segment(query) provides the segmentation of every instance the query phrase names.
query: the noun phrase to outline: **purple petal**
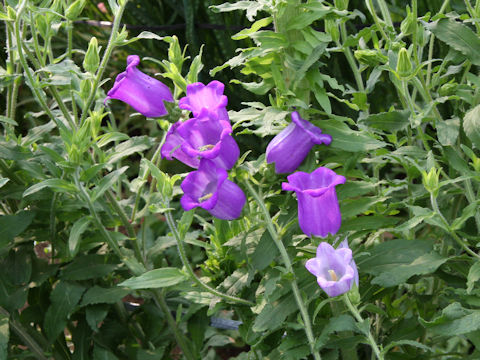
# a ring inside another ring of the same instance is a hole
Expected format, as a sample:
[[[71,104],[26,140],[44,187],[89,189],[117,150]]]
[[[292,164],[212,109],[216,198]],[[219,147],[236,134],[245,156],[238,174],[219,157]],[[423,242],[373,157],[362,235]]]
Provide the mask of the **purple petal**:
[[[169,88],[158,80],[143,73],[136,68],[140,62],[139,56],[135,55],[127,56],[127,66],[126,71],[118,75],[116,79],[113,88],[109,91],[106,100],[111,99],[118,99],[128,104],[139,112],[148,117],[158,117],[168,114],[163,101],[173,102],[174,100]]]
[[[298,112],[293,112],[291,116],[292,118],[292,123],[274,137],[267,147],[266,154],[267,163],[275,162],[275,168],[277,173],[290,173],[297,169],[314,145],[323,143],[327,145],[331,143],[331,136],[327,134],[322,134],[321,130],[299,116]]]
[[[200,207],[208,211],[214,216],[221,219],[232,220],[240,216],[243,207],[246,201],[246,198],[242,190],[234,183],[227,179],[228,174],[225,169],[216,166],[215,163],[207,159],[201,159],[199,169],[188,174],[181,185],[184,194],[181,199],[181,204],[185,212],[196,207]]]
[[[191,111],[196,118],[201,113],[202,109],[206,109],[211,112],[216,113],[219,119],[228,121],[228,115],[226,108],[228,101],[227,97],[223,95],[224,87],[223,83],[214,80],[207,85],[206,86],[200,82],[188,85],[187,88],[187,96],[180,99],[179,102],[179,108]]]
[[[336,281],[329,280],[322,277],[317,277],[317,282],[322,289],[326,292],[328,296],[333,297],[340,295],[347,292],[351,289],[353,277],[353,269],[348,265],[347,265],[345,273],[341,278]]]
[[[359,276],[357,266],[352,256],[352,259],[350,263],[350,266],[353,268],[354,272],[354,280],[356,285],[358,286],[359,284]],[[348,241],[346,237],[339,245],[338,248],[345,248],[349,249]]]
[[[162,158],[166,158],[168,160],[172,160],[175,158],[180,161],[189,166],[194,168],[198,168],[200,161],[197,157],[193,157],[189,155],[183,151],[181,146],[184,142],[184,139],[179,135],[177,130],[181,123],[177,122],[171,126],[166,136],[165,142],[161,149],[161,154]]]

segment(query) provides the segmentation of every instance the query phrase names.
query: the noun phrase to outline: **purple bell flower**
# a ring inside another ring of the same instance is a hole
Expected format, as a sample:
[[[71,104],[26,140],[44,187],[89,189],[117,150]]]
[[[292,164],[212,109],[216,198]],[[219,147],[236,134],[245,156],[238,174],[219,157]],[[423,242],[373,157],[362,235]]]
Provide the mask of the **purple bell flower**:
[[[321,242],[317,249],[316,257],[308,260],[305,265],[308,271],[317,277],[317,281],[320,287],[326,292],[328,296],[333,297],[340,295],[349,291],[355,280],[355,273],[356,267],[354,261],[352,267],[352,250],[347,247],[341,247],[334,249],[328,242]]]
[[[308,154],[311,148],[316,144],[324,144],[329,145],[332,140],[330,135],[322,133],[321,129],[315,126],[306,120],[302,119],[296,111],[291,114],[292,121],[289,125],[273,138],[267,147],[266,152],[266,157],[267,163],[275,162],[275,171],[278,173],[290,173],[296,170]]]
[[[215,80],[206,85],[199,82],[187,85],[187,96],[180,99],[179,102],[179,107],[182,109],[188,110],[192,112],[194,117],[200,116],[202,109],[205,109],[216,114],[220,120],[229,121],[228,113],[226,109],[228,101],[227,97],[223,95],[224,89],[224,84]]]
[[[287,177],[288,182],[282,183],[282,189],[288,191],[295,191],[298,203],[298,217],[301,230],[308,236],[314,236],[326,237],[330,232],[333,236],[339,230],[341,223],[341,215],[335,189],[336,185],[345,183],[346,180],[344,176],[338,175],[330,169],[324,167],[320,167],[311,173],[299,172],[292,174]]]
[[[174,100],[169,88],[158,80],[143,73],[136,68],[140,62],[139,56],[135,55],[131,55],[127,57],[127,66],[126,71],[118,75],[116,79],[113,87],[108,93],[105,102],[110,99],[118,99],[128,104],[147,117],[158,117],[166,115],[167,111],[163,101],[173,102]]]
[[[239,186],[227,179],[228,175],[226,170],[218,167],[211,161],[203,158],[200,162],[199,169],[188,174],[182,183],[181,187],[184,193],[180,201],[184,210],[188,211],[196,207],[200,207],[206,210],[212,215],[220,219],[231,220],[238,218],[246,201],[245,195]]]
[[[221,167],[227,170],[231,169],[239,158],[240,151],[238,145],[231,135],[232,128],[229,122],[217,118],[216,114],[203,109],[197,118],[193,118],[181,123],[174,124],[167,134],[166,139],[161,151],[162,156],[170,160],[175,158],[194,168],[198,168],[201,158],[211,159],[217,167]]]

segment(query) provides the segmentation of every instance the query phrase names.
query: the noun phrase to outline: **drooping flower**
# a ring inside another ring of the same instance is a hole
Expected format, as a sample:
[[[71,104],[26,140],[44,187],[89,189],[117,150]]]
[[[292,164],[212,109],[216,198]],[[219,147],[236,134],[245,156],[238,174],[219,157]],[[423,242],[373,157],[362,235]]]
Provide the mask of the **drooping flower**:
[[[321,242],[317,249],[316,257],[308,260],[305,265],[308,271],[315,275],[319,286],[326,292],[328,296],[333,297],[340,295],[349,291],[355,280],[355,273],[356,267],[354,261],[355,270],[352,264],[352,251],[347,247],[341,247],[334,249],[328,242]],[[358,282],[358,277],[356,281]]]
[[[215,113],[210,112],[206,109],[202,109],[198,117],[190,119],[182,123],[174,124],[168,133],[164,144],[161,151],[162,156],[170,160],[175,158],[194,168],[198,168],[201,158],[213,160],[214,164],[227,170],[231,169],[239,157],[240,151],[238,145],[231,135],[232,128],[229,122],[223,120],[219,120]]]
[[[196,207],[200,207],[206,210],[212,215],[220,219],[231,220],[238,218],[246,201],[245,195],[239,186],[227,179],[228,175],[226,170],[217,166],[211,161],[203,158],[200,162],[199,169],[188,174],[180,186],[184,193],[180,201],[184,210],[188,211]]]
[[[335,189],[336,185],[345,183],[346,180],[344,176],[338,175],[332,170],[324,167],[320,167],[311,173],[299,172],[292,174],[287,177],[288,182],[282,183],[282,189],[288,191],[295,191],[298,203],[298,217],[301,230],[308,236],[314,236],[326,237],[330,232],[333,236],[339,230],[341,223],[341,215]]]
[[[324,144],[329,145],[332,140],[330,135],[322,133],[321,129],[315,126],[306,120],[302,119],[296,111],[291,114],[292,121],[289,125],[273,138],[267,147],[266,152],[266,157],[267,163],[275,162],[275,169],[277,173],[290,173],[295,171],[308,154],[311,148],[316,144]]]
[[[199,82],[187,85],[187,95],[179,100],[179,108],[191,111],[195,117],[199,116],[203,108],[211,112],[215,113],[220,120],[230,121],[228,115],[226,108],[228,101],[227,97],[223,95],[224,89],[224,84],[215,80],[206,85]]]
[[[128,104],[147,117],[158,117],[168,114],[163,101],[173,102],[174,100],[169,88],[158,80],[143,73],[136,68],[140,62],[139,56],[135,55],[131,55],[127,57],[127,64],[126,71],[118,75],[116,79],[113,87],[108,93],[105,102],[110,99],[118,99]]]

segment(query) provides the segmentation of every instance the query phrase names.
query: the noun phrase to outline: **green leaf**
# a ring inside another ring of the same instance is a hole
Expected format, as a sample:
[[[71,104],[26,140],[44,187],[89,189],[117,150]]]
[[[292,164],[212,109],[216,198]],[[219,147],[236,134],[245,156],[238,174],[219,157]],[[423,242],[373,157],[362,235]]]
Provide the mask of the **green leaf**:
[[[390,228],[399,222],[400,218],[391,217],[387,217],[379,215],[375,215],[371,216],[361,216],[350,219],[345,220],[342,224],[340,232],[351,231],[374,230],[385,228]]]
[[[0,188],[4,186],[10,179],[6,178],[1,178],[0,176]]]
[[[256,318],[252,329],[256,332],[262,332],[267,330],[272,331],[283,324],[287,316],[297,310],[296,302],[293,296],[287,296],[276,302],[275,305],[268,303],[266,304],[260,313]]]
[[[328,341],[329,335],[334,332],[343,331],[357,331],[357,327],[354,319],[349,315],[339,315],[341,316],[329,318],[329,321],[316,341],[315,348],[318,349],[325,345]]]
[[[469,333],[480,329],[480,311],[467,309],[463,308],[459,303],[455,302],[447,306],[442,312],[442,314],[431,321],[426,321],[420,317],[419,319],[420,323],[432,333],[439,336],[452,337],[452,333],[457,336]]]
[[[88,305],[105,303],[112,304],[120,300],[132,291],[129,289],[119,287],[107,288],[103,288],[99,286],[95,285],[87,291],[83,297],[81,304],[82,307]]]
[[[479,205],[479,202],[474,202],[465,207],[462,212],[461,216],[455,219],[450,227],[451,227],[452,230],[459,230],[468,219],[476,214],[478,209],[477,209]]]
[[[373,114],[361,120],[360,122],[372,128],[392,132],[403,130],[407,128],[409,124],[409,111],[396,111]]]
[[[257,12],[263,9],[265,5],[256,1],[238,1],[234,3],[226,3],[219,5],[209,7],[215,12],[228,12],[236,10],[246,10],[246,16],[249,21],[253,21],[255,16],[256,16]]]
[[[1,115],[0,116],[0,122],[16,126],[18,126],[18,123],[14,120],[5,116]]]
[[[394,341],[390,343],[383,349],[382,353],[385,354],[391,349],[395,347],[406,345],[411,346],[427,351],[431,352],[434,350],[433,349],[427,346],[416,341],[410,340],[397,340],[399,341]]]
[[[275,258],[278,254],[278,249],[274,241],[271,237],[269,232],[265,231],[262,235],[259,242],[256,246],[254,251],[251,257],[251,261],[252,265],[256,270],[260,271],[266,268]]]
[[[4,142],[0,144],[0,158],[4,159],[17,161],[30,159],[33,155],[29,150],[24,147],[15,144],[11,142],[8,143]]]
[[[99,331],[98,326],[103,320],[104,320],[108,313],[109,308],[108,305],[94,305],[86,308],[85,312],[86,316],[86,320],[91,329],[95,332]]]
[[[159,288],[171,286],[176,285],[188,279],[183,272],[176,268],[168,267],[165,268],[155,269],[147,272],[137,277],[133,277],[117,285],[127,287],[131,289],[146,289]]]
[[[289,22],[287,23],[286,30],[299,30],[304,28],[308,26],[317,20],[323,18],[333,10],[326,6],[319,3],[310,3],[303,6],[301,6],[301,10],[298,15],[291,17]]]
[[[432,273],[441,265],[448,260],[437,253],[433,251],[433,241],[419,240],[420,239],[412,240],[397,239],[388,241],[380,244],[368,250],[369,254],[367,259],[361,258],[356,262],[362,272],[366,272],[375,276],[371,283],[386,287],[395,286],[404,283],[414,275],[422,275]]]
[[[137,137],[133,137],[130,139],[117,145],[113,150],[109,152],[111,157],[108,159],[108,163],[111,164],[115,163],[119,160],[125,157],[137,152],[141,152],[150,148],[152,144],[152,142],[150,138],[146,136],[141,136]]]
[[[241,268],[236,270],[221,283],[221,286],[225,289],[228,295],[234,295],[234,296],[239,294],[241,290],[250,284],[253,278],[253,273],[251,270],[250,272],[245,268]]]
[[[56,179],[48,179],[34,185],[28,188],[23,194],[24,197],[31,195],[45,188],[49,188],[56,192],[75,193],[79,190],[77,188],[75,185],[64,180],[55,178]]]
[[[478,105],[466,113],[464,119],[463,125],[465,133],[475,146],[480,150],[480,105]],[[480,56],[480,53],[477,55]]]
[[[320,121],[315,121],[314,124],[321,128],[323,132],[332,136],[332,143],[330,144],[330,148],[337,149],[349,152],[358,152],[362,151],[366,152],[380,148],[385,147],[387,143],[376,139],[371,135],[364,131],[359,131],[353,130],[345,124],[337,120],[324,120]]]
[[[0,313],[0,358],[3,359],[7,359],[8,357],[8,352],[9,332],[9,319],[8,315],[4,315],[3,313]]]
[[[15,215],[6,215],[0,216],[0,249],[14,239],[15,237],[19,235],[30,225],[33,220],[35,216],[35,212],[29,211],[22,211]]]
[[[470,269],[467,278],[467,293],[470,294],[473,289],[474,285],[476,281],[480,280],[480,261],[477,260],[474,264]]]
[[[202,62],[202,57],[204,45],[203,44],[200,48],[199,54],[194,58],[190,66],[189,71],[186,77],[187,82],[190,84],[194,83],[198,81],[198,76],[204,67],[203,63]]]
[[[74,312],[81,297],[85,289],[84,287],[76,284],[61,281],[56,284],[54,290],[50,293],[51,304],[48,309],[44,321],[44,328],[48,339],[52,341],[63,331],[71,314]]]
[[[102,135],[98,138],[97,145],[100,148],[110,143],[111,142],[128,140],[129,136],[123,133],[117,132],[109,132],[107,133]]]
[[[480,39],[470,28],[463,24],[452,19],[441,19],[426,25],[427,28],[437,37],[451,47],[465,55],[473,64],[480,65]]]
[[[116,183],[122,174],[130,167],[126,166],[125,166],[121,168],[114,171],[103,177],[96,187],[93,189],[91,199],[92,202],[96,201],[99,198]]]
[[[77,254],[79,246],[79,240],[84,231],[87,230],[88,226],[90,223],[90,218],[88,217],[82,217],[75,222],[71,229],[69,237],[68,244],[70,255],[73,258]]]
[[[260,29],[264,27],[269,25],[273,20],[273,18],[272,17],[268,17],[255,21],[250,28],[247,28],[242,30],[236,34],[231,37],[234,40],[241,40],[249,37],[249,35],[256,32]]]
[[[118,358],[109,350],[102,347],[98,345],[95,345],[93,352],[93,360],[118,360]]]
[[[72,262],[63,268],[60,275],[60,278],[66,280],[87,280],[102,277],[110,274],[119,266],[116,264],[106,263],[106,256],[94,254],[90,254],[74,258]]]
[[[444,146],[452,146],[456,143],[459,133],[460,126],[460,122],[458,118],[437,122],[436,126],[437,128],[437,134],[439,142]]]

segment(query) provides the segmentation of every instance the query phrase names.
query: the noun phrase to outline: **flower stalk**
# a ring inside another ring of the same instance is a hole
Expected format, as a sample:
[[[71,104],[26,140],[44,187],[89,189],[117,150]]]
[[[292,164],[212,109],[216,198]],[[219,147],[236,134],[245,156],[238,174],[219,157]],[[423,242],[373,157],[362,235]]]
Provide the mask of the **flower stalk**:
[[[284,245],[274,227],[273,222],[267,209],[265,204],[259,195],[248,181],[243,182],[248,190],[256,201],[262,212],[266,223],[267,229],[275,243],[281,255],[288,272],[293,275],[291,282],[292,289],[305,326],[305,331],[309,344],[311,352],[315,360],[321,360],[320,353],[315,348],[315,340],[312,329],[311,320],[307,308],[302,299],[291,261]]]

